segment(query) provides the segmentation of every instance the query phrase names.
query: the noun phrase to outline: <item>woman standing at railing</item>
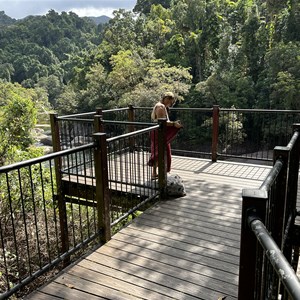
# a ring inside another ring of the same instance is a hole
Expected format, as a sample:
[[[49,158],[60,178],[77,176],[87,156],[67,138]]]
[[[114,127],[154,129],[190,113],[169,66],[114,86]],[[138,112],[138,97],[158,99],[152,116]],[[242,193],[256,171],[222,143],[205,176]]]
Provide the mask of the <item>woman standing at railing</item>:
[[[156,122],[160,119],[167,119],[167,135],[166,139],[167,139],[166,143],[167,159],[167,172],[170,172],[171,168],[171,147],[170,143],[175,137],[179,130],[179,129],[183,127],[179,120],[177,121],[170,121],[168,111],[169,113],[169,108],[173,106],[175,102],[175,95],[171,92],[165,92],[160,101],[156,103],[152,110],[151,117],[152,121]],[[158,177],[157,172],[158,150],[158,135],[157,131],[151,131],[151,156],[148,165],[153,166],[152,175],[152,179],[156,179]]]

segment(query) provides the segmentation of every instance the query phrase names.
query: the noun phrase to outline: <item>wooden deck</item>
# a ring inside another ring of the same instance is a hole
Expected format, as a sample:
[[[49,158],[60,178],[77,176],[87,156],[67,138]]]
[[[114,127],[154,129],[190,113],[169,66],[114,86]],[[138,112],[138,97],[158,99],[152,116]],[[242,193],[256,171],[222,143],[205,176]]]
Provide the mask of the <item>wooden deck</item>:
[[[87,299],[201,299],[218,300],[226,296],[226,300],[237,299],[239,263],[239,251],[241,208],[241,192],[243,188],[258,188],[270,170],[268,166],[223,162],[212,163],[208,160],[173,157],[171,174],[178,174],[184,179],[187,195],[181,198],[165,200],[158,203],[139,217],[131,224],[113,236],[112,240],[83,259],[67,268],[50,282],[33,293],[26,299]]]

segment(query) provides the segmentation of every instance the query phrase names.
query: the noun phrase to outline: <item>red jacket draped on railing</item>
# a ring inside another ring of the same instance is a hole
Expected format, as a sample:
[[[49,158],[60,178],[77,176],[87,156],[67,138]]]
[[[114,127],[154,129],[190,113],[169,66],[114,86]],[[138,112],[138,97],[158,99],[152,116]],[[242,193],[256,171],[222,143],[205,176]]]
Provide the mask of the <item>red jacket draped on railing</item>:
[[[171,146],[170,144],[177,134],[180,129],[175,127],[167,126],[166,138],[166,142],[167,162],[167,172],[170,172],[171,168]],[[158,130],[157,130],[150,132],[151,144],[151,155],[148,164],[149,166],[153,166],[158,160]]]

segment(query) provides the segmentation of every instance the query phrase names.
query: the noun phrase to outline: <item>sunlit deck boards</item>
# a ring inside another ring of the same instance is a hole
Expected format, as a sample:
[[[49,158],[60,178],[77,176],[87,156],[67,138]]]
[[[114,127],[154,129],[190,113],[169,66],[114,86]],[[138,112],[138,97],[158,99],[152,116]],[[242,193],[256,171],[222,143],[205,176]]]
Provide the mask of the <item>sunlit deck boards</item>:
[[[223,162],[212,163],[207,160],[174,157],[171,173],[180,175],[184,179],[187,195],[182,198],[165,200],[159,203],[139,217],[130,225],[123,229],[106,244],[93,253],[67,269],[62,274],[30,296],[30,299],[217,299],[223,296],[227,296],[226,300],[237,298],[240,229],[241,211],[241,188],[257,188],[268,173],[270,167]]]

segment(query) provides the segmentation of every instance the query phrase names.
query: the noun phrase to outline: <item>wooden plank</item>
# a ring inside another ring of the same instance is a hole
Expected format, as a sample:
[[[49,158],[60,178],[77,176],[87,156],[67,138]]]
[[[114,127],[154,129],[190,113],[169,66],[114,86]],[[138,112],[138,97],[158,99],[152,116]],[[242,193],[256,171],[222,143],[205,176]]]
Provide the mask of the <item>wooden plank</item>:
[[[190,243],[186,240],[179,240],[175,239],[168,235],[167,237],[162,235],[150,233],[149,231],[138,230],[131,227],[127,227],[126,230],[122,230],[118,236],[122,234],[126,235],[130,239],[134,237],[141,240],[142,242],[147,241],[151,243],[154,242],[161,246],[161,247],[166,246],[172,247],[186,252],[193,256],[202,255],[203,259],[207,259],[211,258],[218,261],[227,262],[234,265],[238,266],[239,262],[239,258],[237,255],[229,254],[224,252],[219,249],[217,250],[212,248],[210,244],[205,244],[205,246],[201,246],[200,243]]]
[[[39,289],[33,300],[52,295],[59,299],[126,299],[195,299],[216,300],[220,297],[227,297],[226,300],[237,299],[239,262],[239,247],[241,220],[241,196],[242,188],[258,188],[265,176],[269,171],[270,167],[224,162],[211,163],[210,161],[192,158],[173,157],[172,173],[179,175],[183,178],[187,194],[185,197],[161,201],[151,208],[114,236],[109,242],[66,270],[47,285]],[[127,182],[141,182],[150,175],[151,168],[143,166],[138,176],[133,173],[139,163],[143,163],[147,154],[142,152],[138,157],[117,157],[123,162],[115,171],[116,179],[122,178]],[[122,183],[115,183],[119,190],[124,188]],[[72,180],[79,180],[76,175]],[[131,190],[131,186],[124,189]]]
[[[240,222],[233,223],[232,221],[217,219],[212,220],[209,218],[203,219],[205,218],[199,218],[199,215],[196,215],[189,212],[188,219],[186,218],[186,214],[184,211],[171,209],[166,206],[159,205],[159,207],[151,208],[151,214],[149,209],[143,214],[156,217],[170,219],[174,219],[180,222],[186,222],[191,223],[195,225],[210,228],[215,230],[228,232],[232,233],[239,232],[236,234],[240,235]]]
[[[89,280],[114,289],[123,293],[129,294],[139,299],[158,299],[162,297],[162,293],[158,292],[151,291],[151,297],[149,291],[145,286],[140,287],[134,282],[131,283],[124,280],[124,277],[118,278],[120,273],[124,272],[117,270],[115,270],[114,274],[111,270],[103,275],[103,268],[96,270],[94,269],[95,261],[92,266],[91,261],[89,266],[86,261],[85,264],[78,266],[75,268],[70,269],[69,274],[76,275],[74,276],[82,277]],[[165,299],[173,299],[167,295],[163,295]]]
[[[177,267],[197,273],[210,277],[212,273],[211,271],[212,269],[215,275],[213,279],[224,281],[233,284],[231,283],[237,284],[237,278],[236,274],[237,269],[236,266],[232,266],[224,273],[223,264],[219,265],[212,262],[213,266],[206,263],[200,263],[200,261],[195,259],[189,258],[188,255],[183,255],[179,256],[176,249],[168,248],[157,248],[153,245],[148,248],[142,247],[138,245],[132,243],[130,239],[130,243],[119,240],[117,238],[111,240],[108,246],[115,249],[125,251],[131,253],[138,253],[143,257],[156,260],[166,264],[176,265]]]
[[[235,230],[233,233],[232,229],[230,232],[222,229],[226,228],[224,227],[221,229],[214,229],[207,227],[207,225],[205,221],[203,221],[198,225],[192,222],[190,222],[188,218],[181,218],[183,219],[175,218],[169,218],[170,214],[162,214],[162,213],[157,216],[154,214],[144,214],[140,216],[139,221],[143,221],[160,222],[167,225],[174,226],[174,222],[176,225],[182,229],[186,229],[189,231],[195,231],[220,237],[224,238],[228,240],[231,240],[239,242],[240,240],[240,234],[239,230]]]
[[[137,218],[135,222],[133,223],[133,227],[144,228],[149,228],[150,232],[154,232],[163,231],[167,232],[166,235],[175,235],[179,238],[186,239],[188,238],[200,243],[209,242],[212,246],[213,242],[216,246],[216,247],[221,246],[225,252],[234,253],[236,254],[239,253],[239,242],[223,238],[219,236],[214,236],[206,233],[193,230],[189,230],[176,225],[176,224],[173,225],[165,224],[162,222],[156,222],[152,220],[142,220],[141,218]],[[180,232],[180,234],[177,233]]]
[[[236,256],[234,260],[228,262],[221,257],[220,258],[220,253],[210,251],[210,253],[206,253],[206,249],[200,248],[198,247],[193,251],[183,243],[179,242],[168,244],[168,242],[163,243],[160,241],[151,240],[151,241],[145,239],[140,234],[139,237],[133,235],[121,234],[114,237],[113,240],[119,242],[126,243],[143,248],[141,251],[145,249],[149,249],[156,252],[166,254],[179,259],[195,263],[215,269],[238,275],[238,259]]]
[[[97,296],[90,293],[87,293],[84,291],[79,290],[77,286],[73,286],[73,285],[66,282],[63,284],[54,281],[53,283],[44,287],[43,286],[42,292],[38,290],[37,294],[32,294],[30,298],[28,300],[32,299],[35,300],[49,300],[60,299],[81,300],[87,298],[89,299],[87,300],[96,300],[107,299],[102,297],[101,298],[98,294]],[[50,295],[55,295],[55,297],[54,297]]]
[[[235,211],[231,209],[227,209],[227,206],[219,207],[211,206],[211,208],[201,204],[195,205],[194,201],[191,201],[189,206],[189,204],[183,201],[185,201],[182,197],[175,205],[175,201],[161,202],[159,204],[159,209],[162,208],[162,210],[169,210],[170,212],[174,211],[174,207],[181,212],[187,216],[191,215],[191,216],[205,219],[205,218],[209,219],[212,218],[213,223],[215,219],[223,220],[235,224],[240,224],[241,218],[239,214],[241,211],[241,209],[235,209]]]
[[[59,296],[57,292],[53,286],[53,285],[50,286],[49,291],[50,289],[50,293],[48,295],[47,293],[38,291],[38,290],[32,293],[31,293],[29,297],[26,297],[23,299],[28,300],[32,299],[37,300],[51,300],[66,299],[64,298]],[[46,287],[45,288],[46,290]],[[56,296],[53,296],[54,295]]]
[[[87,293],[81,295],[82,298],[77,299],[83,299],[83,297],[87,297],[87,298],[91,295],[99,296],[105,299],[114,299],[118,300],[131,299],[133,300],[140,299],[128,293],[126,293],[112,287],[108,287],[101,284],[101,282],[97,283],[89,280],[89,278],[79,277],[68,273],[64,273],[63,276],[57,277],[55,280],[55,282],[68,287],[72,291],[74,290],[75,292],[80,291],[83,293]],[[84,273],[83,274],[87,271],[83,269]]]
[[[152,282],[156,282],[166,286],[184,294],[196,297],[198,296],[201,299],[217,299],[222,295],[229,295],[225,293],[219,292],[218,289],[224,289],[225,282],[221,287],[217,286],[220,282],[212,282],[213,289],[211,286],[207,287],[210,281],[209,277],[202,277],[187,271],[149,259],[143,258],[135,254],[119,251],[117,251],[108,247],[102,247],[101,251],[94,252],[89,258],[111,267],[120,268],[128,273],[137,274],[142,278],[144,278]]]

